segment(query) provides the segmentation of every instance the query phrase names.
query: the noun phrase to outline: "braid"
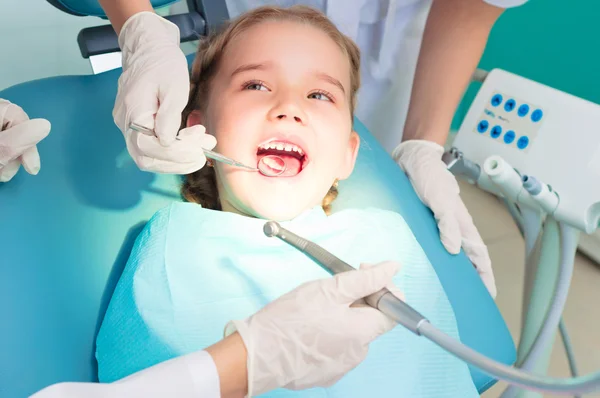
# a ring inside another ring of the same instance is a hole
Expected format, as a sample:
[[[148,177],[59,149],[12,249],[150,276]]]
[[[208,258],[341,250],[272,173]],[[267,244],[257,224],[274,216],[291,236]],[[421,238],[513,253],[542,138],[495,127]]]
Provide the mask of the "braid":
[[[338,189],[338,181],[336,180],[330,188],[328,192],[324,198],[322,202],[322,207],[326,214],[326,215],[330,215],[331,213],[332,203],[334,202],[337,197],[339,192]]]

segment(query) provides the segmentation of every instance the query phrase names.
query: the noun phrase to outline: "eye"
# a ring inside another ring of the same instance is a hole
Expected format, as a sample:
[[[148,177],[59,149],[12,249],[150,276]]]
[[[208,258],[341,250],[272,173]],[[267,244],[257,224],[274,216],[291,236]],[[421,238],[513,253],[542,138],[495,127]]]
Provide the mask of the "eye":
[[[320,90],[309,94],[308,98],[312,98],[320,100],[324,100],[328,101],[333,102],[333,96],[329,93],[323,90]]]
[[[262,81],[257,81],[253,80],[245,83],[241,87],[245,90],[268,91],[270,91],[269,90]]]

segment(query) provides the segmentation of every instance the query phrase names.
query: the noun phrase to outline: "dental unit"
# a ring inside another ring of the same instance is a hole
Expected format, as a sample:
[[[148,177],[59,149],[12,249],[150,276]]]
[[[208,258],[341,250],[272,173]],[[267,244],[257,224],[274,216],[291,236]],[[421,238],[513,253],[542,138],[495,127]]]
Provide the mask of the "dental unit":
[[[491,359],[442,333],[421,314],[385,289],[366,298],[366,303],[384,313],[415,334],[426,338],[462,360],[509,384],[501,398],[528,396],[516,388],[565,395],[582,394],[600,390],[600,372],[578,377],[567,334],[561,318],[570,285],[579,232],[593,233],[600,222],[600,184],[582,184],[600,177],[600,137],[590,134],[589,127],[600,123],[600,106],[501,70],[494,70],[488,74],[478,70],[478,75],[487,76],[462,125],[452,148],[443,154],[443,160],[453,174],[503,199],[507,205],[526,241],[526,300],[523,311],[529,315],[534,311],[545,314],[542,322],[525,319],[517,365],[512,367]],[[349,271],[354,268],[317,245],[283,228],[274,221],[264,224],[264,235],[278,238],[303,252],[332,274]],[[551,378],[536,374],[546,368],[556,329],[561,331],[574,378],[564,379]],[[566,145],[574,141],[585,145]],[[564,138],[566,131],[569,135],[568,143]],[[577,168],[578,182],[573,170]],[[554,275],[540,275],[554,271]],[[551,181],[555,188],[544,181]]]

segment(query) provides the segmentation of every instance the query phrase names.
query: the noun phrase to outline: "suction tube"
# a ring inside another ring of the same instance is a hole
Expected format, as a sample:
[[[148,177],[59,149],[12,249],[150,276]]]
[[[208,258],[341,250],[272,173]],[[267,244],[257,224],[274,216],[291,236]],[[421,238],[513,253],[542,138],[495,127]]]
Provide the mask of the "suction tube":
[[[495,361],[466,346],[460,342],[448,336],[435,327],[423,316],[407,304],[385,289],[368,297],[366,301],[369,305],[385,314],[417,335],[425,337],[442,348],[460,359],[477,367],[491,376],[508,383],[525,389],[562,395],[585,394],[593,391],[600,390],[600,372],[575,378],[559,379],[535,375]],[[349,265],[309,240],[302,238],[283,228],[277,222],[269,221],[264,226],[264,234],[270,237],[277,237],[312,258],[330,273],[335,274],[355,269]]]
[[[560,260],[557,279],[553,294],[542,324],[527,353],[517,365],[520,369],[530,371],[534,368],[547,347],[552,344],[555,332],[559,326],[561,321],[561,317],[566,303],[573,272],[575,252],[577,248],[577,242],[578,232],[571,227],[563,223],[559,223],[560,233]],[[515,387],[509,386],[502,395],[502,398],[511,398],[516,396],[517,392]]]

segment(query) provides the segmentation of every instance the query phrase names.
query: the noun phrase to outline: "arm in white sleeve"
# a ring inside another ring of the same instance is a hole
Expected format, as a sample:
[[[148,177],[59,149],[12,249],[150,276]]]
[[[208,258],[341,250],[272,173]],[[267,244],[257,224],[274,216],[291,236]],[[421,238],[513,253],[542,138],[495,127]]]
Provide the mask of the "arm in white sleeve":
[[[32,398],[69,398],[73,397],[100,398],[170,397],[191,398],[220,398],[220,381],[216,366],[211,356],[205,351],[200,351],[166,361],[146,369],[113,383],[108,384],[90,383],[76,383],[70,382],[54,384],[33,395]]]

